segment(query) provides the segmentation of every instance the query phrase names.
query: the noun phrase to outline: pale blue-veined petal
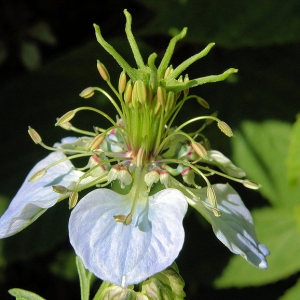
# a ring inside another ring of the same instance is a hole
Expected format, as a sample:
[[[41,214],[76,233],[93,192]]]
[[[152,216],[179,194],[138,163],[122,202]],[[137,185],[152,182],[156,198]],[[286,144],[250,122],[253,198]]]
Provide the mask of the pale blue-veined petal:
[[[270,253],[264,245],[259,243],[256,237],[252,216],[247,208],[246,208],[237,192],[228,184],[215,184],[213,187],[217,198],[218,204],[217,208],[221,211],[221,216],[218,217],[214,215],[211,209],[207,208],[210,204],[206,195],[206,188],[201,189],[198,194],[202,200],[197,200],[189,199],[189,204],[205,216],[212,226],[215,234],[219,240],[235,254],[239,254],[252,264],[259,268],[265,269],[267,266],[266,256]],[[206,206],[201,202],[205,202]]]
[[[17,233],[29,225],[34,221],[49,208],[53,206],[61,196],[57,193],[53,191],[52,186],[61,185],[67,188],[73,185],[83,173],[79,171],[74,170],[74,167],[70,161],[66,160],[48,169],[45,175],[38,179],[32,182],[29,181],[33,174],[55,162],[66,157],[62,152],[53,152],[43,159],[35,165],[26,178],[20,189],[12,200],[9,206],[0,219],[0,238],[4,238]]]
[[[69,231],[70,241],[76,253],[81,259],[87,269],[103,280],[122,286],[139,283],[154,274],[163,270],[173,263],[181,250],[184,240],[184,232],[182,221],[188,207],[186,199],[177,189],[168,189],[161,191],[147,199],[147,204],[137,206],[132,218],[132,222],[128,225],[115,221],[114,216],[129,213],[132,205],[132,199],[125,195],[121,195],[108,189],[97,189],[86,195],[72,211],[69,222]]]

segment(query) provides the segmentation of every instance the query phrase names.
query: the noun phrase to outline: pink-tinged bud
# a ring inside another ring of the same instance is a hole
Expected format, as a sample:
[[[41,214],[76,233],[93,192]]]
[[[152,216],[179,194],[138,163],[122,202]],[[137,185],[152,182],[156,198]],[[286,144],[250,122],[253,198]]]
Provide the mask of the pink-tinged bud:
[[[261,185],[251,181],[247,179],[246,179],[242,181],[242,184],[247,188],[256,190],[260,188],[261,186]]]
[[[39,179],[45,175],[46,173],[46,169],[44,168],[36,172],[30,177],[29,182],[33,182]]]
[[[160,181],[167,189],[169,185],[170,176],[168,172],[167,171],[163,171],[161,172],[160,173]]]
[[[201,144],[197,142],[193,141],[191,144],[191,146],[193,149],[197,154],[200,158],[206,158],[207,156],[207,152],[204,146]]]
[[[130,185],[132,182],[132,177],[130,173],[127,168],[123,167],[125,168],[121,168],[119,172],[118,176],[121,186],[121,188],[125,188],[123,187]]]
[[[124,91],[126,87],[127,80],[125,71],[122,71],[120,75],[119,80],[118,89],[120,94],[122,94]]]
[[[145,182],[148,187],[151,188],[153,184],[158,182],[160,178],[160,175],[158,171],[159,170],[153,169],[151,170],[145,174],[144,179]]]
[[[101,63],[98,59],[97,61],[97,68],[100,74],[100,75],[104,81],[108,81],[110,80],[110,76],[108,71],[103,63]]]
[[[91,87],[88,87],[84,89],[79,95],[81,97],[85,99],[87,99],[93,96],[95,92],[95,88]]]
[[[78,201],[78,198],[79,196],[78,192],[74,191],[75,192],[71,192],[69,198],[69,209],[71,209],[75,207]]]
[[[187,169],[184,169],[181,173],[183,180],[183,181],[189,185],[194,185],[195,183],[194,179],[195,177],[194,171],[190,168],[185,168]]]
[[[96,135],[89,144],[88,147],[89,149],[93,151],[94,150],[98,149],[104,140],[105,139],[105,135],[102,133],[97,135]]]
[[[75,116],[76,112],[75,110],[72,110],[68,112],[63,115],[62,117],[58,118],[57,122],[56,122],[55,126],[60,126],[70,121]]]
[[[56,186],[52,186],[53,191],[59,194],[63,194],[61,195],[68,193],[69,191],[69,189],[64,186],[60,185],[54,185]]]
[[[42,142],[42,138],[41,137],[36,130],[29,126],[28,131],[28,133],[33,141],[34,141],[35,144],[40,144]]]
[[[226,136],[231,137],[233,136],[233,134],[232,130],[228,124],[223,121],[218,121],[217,124],[219,128]]]
[[[114,181],[114,180],[118,179],[118,175],[120,170],[119,167],[115,166],[113,166],[108,173],[107,177],[107,181],[110,182]]]

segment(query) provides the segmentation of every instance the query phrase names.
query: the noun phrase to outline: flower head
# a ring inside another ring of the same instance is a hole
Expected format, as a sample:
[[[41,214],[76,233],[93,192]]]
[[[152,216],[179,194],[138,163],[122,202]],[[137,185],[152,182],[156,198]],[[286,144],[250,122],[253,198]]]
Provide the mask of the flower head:
[[[186,60],[174,68],[170,63],[176,43],[186,35],[186,28],[172,38],[160,63],[156,65],[156,53],[151,54],[145,64],[131,30],[131,15],[126,11],[126,33],[138,68],[131,67],[121,55],[103,38],[99,27],[95,25],[97,40],[106,51],[113,56],[122,69],[117,88],[112,84],[109,72],[99,60],[97,65],[100,75],[110,88],[112,95],[98,87],[88,87],[80,93],[81,97],[90,99],[95,93],[102,93],[115,108],[118,116],[116,121],[98,108],[85,106],[71,110],[58,119],[56,125],[81,135],[81,138],[67,138],[52,147],[43,144],[42,139],[31,127],[29,133],[34,141],[53,152],[34,167],[21,188],[0,220],[0,237],[6,237],[18,232],[33,221],[47,209],[59,201],[69,198],[69,206],[72,210],[69,223],[70,242],[86,268],[102,279],[123,286],[138,283],[171,265],[178,255],[183,245],[184,233],[182,222],[189,203],[210,222],[217,237],[234,253],[239,254],[259,268],[266,268],[267,249],[256,240],[252,218],[235,191],[228,185],[210,184],[210,176],[216,175],[245,184],[245,173],[220,152],[210,149],[208,141],[203,132],[208,124],[214,122],[225,135],[232,137],[232,132],[229,126],[214,115],[202,115],[189,120],[175,127],[174,123],[177,115],[186,102],[195,99],[205,108],[209,108],[208,102],[198,96],[189,94],[191,88],[202,84],[224,80],[238,70],[231,68],[220,74],[191,79],[184,72],[192,64],[209,53],[214,44],[209,44],[205,49]],[[83,110],[95,113],[110,122],[110,128],[93,127],[93,132],[74,127],[70,122]],[[201,125],[196,132],[184,131],[189,125],[197,122]],[[78,168],[75,162],[77,158],[87,158],[86,166]],[[81,199],[77,196],[83,189],[97,187]]]

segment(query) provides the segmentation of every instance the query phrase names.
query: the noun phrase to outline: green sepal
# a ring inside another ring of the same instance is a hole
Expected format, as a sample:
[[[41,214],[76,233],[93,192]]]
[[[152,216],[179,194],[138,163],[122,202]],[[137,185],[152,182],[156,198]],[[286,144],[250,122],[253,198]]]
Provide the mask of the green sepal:
[[[30,291],[25,290],[17,288],[13,288],[8,291],[10,295],[14,296],[16,300],[44,300],[46,299]]]
[[[103,282],[93,300],[107,299],[116,300],[181,300],[185,298],[184,286],[184,282],[182,278],[179,273],[177,265],[174,263],[165,270],[156,274],[152,276],[148,279],[136,286],[131,285],[125,288],[112,284],[108,282]]]

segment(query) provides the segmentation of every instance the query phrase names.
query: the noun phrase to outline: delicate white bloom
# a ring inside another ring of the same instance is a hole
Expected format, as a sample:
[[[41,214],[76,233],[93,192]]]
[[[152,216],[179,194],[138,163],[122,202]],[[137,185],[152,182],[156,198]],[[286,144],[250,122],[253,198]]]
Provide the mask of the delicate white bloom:
[[[29,181],[32,175],[53,163],[66,157],[62,152],[53,152],[52,153],[35,165],[26,178],[23,184],[0,219],[0,238],[4,238],[17,233],[29,225],[34,221],[49,208],[56,204],[61,195],[53,191],[52,186],[61,185],[67,188],[74,184],[80,177],[83,173],[74,169],[72,163],[68,160],[59,163],[48,169],[46,173],[40,178],[32,182]]]
[[[69,234],[71,243],[76,253],[82,260],[86,268],[102,279],[118,285],[125,286],[138,283],[152,275],[163,270],[173,263],[181,250],[184,240],[184,232],[182,221],[187,209],[187,202],[183,194],[175,189],[166,189],[146,199],[144,203],[139,201],[132,217],[132,222],[128,225],[115,221],[114,217],[122,212],[129,213],[132,203],[132,199],[126,195],[121,195],[108,189],[97,189],[84,196],[71,213],[69,224]]]
[[[210,209],[206,207],[210,205],[206,195],[206,188],[200,190],[198,194],[202,200],[204,200],[206,206],[202,202],[188,199],[190,205],[191,205],[202,214],[204,215],[211,224],[214,232],[218,239],[235,254],[239,254],[252,264],[259,268],[265,269],[267,266],[266,256],[270,253],[264,245],[259,243],[256,237],[252,217],[248,209],[246,208],[237,192],[228,184],[215,184],[213,186],[218,202],[217,208],[220,210],[222,216],[216,217]]]

